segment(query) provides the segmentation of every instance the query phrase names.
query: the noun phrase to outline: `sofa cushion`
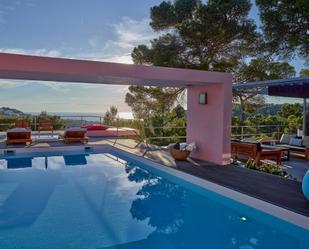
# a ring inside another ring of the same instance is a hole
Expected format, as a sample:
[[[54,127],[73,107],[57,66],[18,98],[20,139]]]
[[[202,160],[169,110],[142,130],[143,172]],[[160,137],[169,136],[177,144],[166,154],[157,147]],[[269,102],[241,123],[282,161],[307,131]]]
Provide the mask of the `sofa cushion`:
[[[295,138],[295,135],[285,134],[284,134],[281,136],[280,143],[285,144],[289,144],[290,143],[290,139],[293,138]]]
[[[286,145],[280,145],[280,147],[288,148],[294,151],[305,151],[305,147],[298,146]]]
[[[85,128],[75,127],[71,127],[64,130],[67,131],[77,131],[75,132],[80,131],[87,131],[87,129]]]
[[[291,138],[289,144],[289,145],[296,146],[302,146],[302,139],[296,138]]]
[[[305,136],[303,137],[302,146],[307,147],[309,147],[309,136]]]
[[[5,132],[12,133],[18,133],[31,132],[31,130],[30,129],[22,128],[12,128],[14,129],[10,129]]]
[[[101,124],[88,124],[80,127],[85,128],[89,131],[96,130],[107,130],[108,128],[109,127]]]

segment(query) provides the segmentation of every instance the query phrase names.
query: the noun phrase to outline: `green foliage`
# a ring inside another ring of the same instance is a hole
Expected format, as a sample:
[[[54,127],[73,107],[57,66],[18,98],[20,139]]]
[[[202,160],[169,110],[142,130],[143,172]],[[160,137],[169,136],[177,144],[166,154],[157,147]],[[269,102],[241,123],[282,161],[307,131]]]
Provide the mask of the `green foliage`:
[[[249,82],[271,80],[283,78],[288,78],[294,76],[295,72],[294,67],[285,62],[274,62],[268,59],[262,58],[258,58],[256,59],[252,59],[249,64],[244,63],[238,64],[234,66],[234,81],[239,82]],[[246,117],[254,112],[256,108],[261,107],[264,103],[264,97],[255,93],[245,93],[242,91],[233,90],[233,102],[239,104],[239,113],[240,111],[239,124],[244,125]],[[259,89],[252,89],[253,91]]]
[[[309,69],[302,69],[299,74],[301,76],[299,77],[304,77],[309,76]]]
[[[164,116],[166,113],[170,112],[173,107],[175,103],[179,98],[179,94],[183,91],[183,89],[167,87],[162,88],[158,87],[129,86],[129,91],[126,95],[125,101],[131,108],[136,119],[145,119],[149,118],[153,116],[160,115]],[[161,125],[163,127],[163,121]]]
[[[293,104],[284,104],[281,106],[281,110],[278,113],[279,117],[283,119],[285,119],[289,117],[289,116],[302,117],[302,108],[301,104],[297,103]]]
[[[113,106],[111,106],[109,110],[107,110],[104,116],[104,124],[109,125],[113,125],[113,122],[114,124],[117,118],[118,112],[118,111],[117,107]]]
[[[286,127],[284,131],[285,133],[296,134],[297,130],[298,129],[302,127],[303,118],[302,107],[300,104],[296,103],[297,104],[284,104],[281,109],[278,113],[279,119],[284,126]]]
[[[260,134],[245,138],[250,139],[258,139],[266,137],[271,137],[275,139],[279,139],[282,133],[296,134],[297,130],[302,127],[302,106],[299,104],[284,104],[280,105],[267,105],[268,112],[265,112],[264,109],[258,109],[253,112],[250,116],[247,116],[243,124],[248,127],[241,128],[235,127],[231,130],[233,134],[241,134],[243,130],[243,134]],[[232,122],[233,126],[240,126],[239,125],[239,117],[240,115],[238,111],[234,111]]]
[[[185,111],[180,104],[173,109],[169,112],[167,112],[163,115],[159,113],[156,113],[150,117],[144,120],[145,131],[145,135],[149,142],[153,144],[162,145],[166,145],[173,142],[181,142],[185,141],[186,131],[185,127],[186,127]],[[164,139],[161,137],[165,137]]]
[[[0,115],[0,131],[6,131],[8,129],[14,128],[15,122],[17,118],[15,117],[17,116],[8,116],[10,117],[5,116],[5,117]]]
[[[15,122],[17,119],[21,119],[28,120],[30,125],[30,129],[35,130],[40,120],[44,120],[48,119],[52,121],[54,129],[57,130],[66,128],[65,127],[65,120],[61,119],[62,118],[56,115],[49,115],[46,111],[42,111],[38,116],[27,115],[19,116],[12,116],[8,117],[0,116],[0,125],[1,123],[0,130],[4,131],[15,127]],[[37,122],[37,125],[35,125],[35,122]]]
[[[60,130],[65,128],[65,122],[60,116],[54,115],[49,115],[46,111],[42,111],[37,117],[37,122],[39,122],[41,120],[45,120],[47,119],[52,121],[54,129],[56,130]],[[36,127],[32,127],[33,130]]]
[[[270,52],[285,57],[290,57],[297,54],[305,59],[309,63],[309,40],[308,36],[309,24],[309,0],[257,0],[256,3],[260,11],[260,15],[263,26],[262,27],[265,35],[266,45]]]
[[[212,1],[204,2],[197,0],[178,0],[171,2],[163,2],[159,5],[151,8],[151,27],[156,31],[162,32],[158,38],[151,41],[151,46],[141,45],[135,48],[132,53],[133,61],[137,64],[150,64],[158,66],[167,66],[205,70],[210,70],[222,64],[237,60],[245,56],[254,54],[258,45],[260,36],[256,31],[256,27],[253,20],[249,19],[248,15],[252,4],[248,0]]]
[[[279,166],[264,162],[261,162],[259,166],[258,166],[254,160],[250,159],[251,160],[248,160],[245,166],[250,169],[256,170],[271,174],[276,175],[287,178],[291,178],[291,176]]]

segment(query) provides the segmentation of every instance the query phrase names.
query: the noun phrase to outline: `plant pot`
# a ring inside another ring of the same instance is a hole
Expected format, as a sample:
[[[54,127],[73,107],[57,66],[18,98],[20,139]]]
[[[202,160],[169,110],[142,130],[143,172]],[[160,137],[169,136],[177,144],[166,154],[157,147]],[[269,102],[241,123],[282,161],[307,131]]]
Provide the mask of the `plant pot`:
[[[191,151],[185,150],[178,150],[174,148],[171,148],[170,152],[172,156],[175,160],[183,161],[187,160],[188,156],[189,158],[190,152]]]

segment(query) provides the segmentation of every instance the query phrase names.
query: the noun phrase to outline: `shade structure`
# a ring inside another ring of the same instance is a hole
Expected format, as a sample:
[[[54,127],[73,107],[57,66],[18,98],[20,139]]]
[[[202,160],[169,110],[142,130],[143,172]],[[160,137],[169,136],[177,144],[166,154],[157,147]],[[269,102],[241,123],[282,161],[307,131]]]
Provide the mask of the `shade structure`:
[[[70,84],[75,82],[84,83],[123,85],[154,86],[165,87],[182,87],[187,88],[187,111],[188,115],[187,124],[187,138],[188,142],[196,142],[198,149],[191,155],[194,157],[223,165],[230,164],[230,158],[231,125],[232,101],[232,75],[228,73],[214,72],[185,69],[158,67],[139,65],[133,65],[96,61],[92,61],[62,58],[54,58],[38,56],[23,55],[0,53],[0,79],[36,80],[62,82]],[[203,105],[199,104],[199,97],[200,93],[207,93],[207,104]]]
[[[293,85],[289,85],[269,86],[268,89],[268,95],[271,96],[291,97],[294,98],[300,98],[304,99],[309,98],[309,84],[297,84]]]
[[[244,83],[242,82],[233,84],[233,89],[247,93],[262,94],[271,96],[284,97],[298,98],[303,99],[303,130],[304,135],[309,135],[309,113],[306,99],[309,98],[309,77],[297,77],[297,78],[273,80],[256,82],[248,82]]]

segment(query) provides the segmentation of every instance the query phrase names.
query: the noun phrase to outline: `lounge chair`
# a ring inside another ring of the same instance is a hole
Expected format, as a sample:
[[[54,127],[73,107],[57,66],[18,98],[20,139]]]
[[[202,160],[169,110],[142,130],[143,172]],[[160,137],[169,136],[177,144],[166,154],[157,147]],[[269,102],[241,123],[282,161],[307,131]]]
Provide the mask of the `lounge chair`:
[[[28,120],[19,119],[15,121],[15,128],[21,128],[30,129],[30,124]]]
[[[15,128],[13,129],[7,130],[7,138],[5,141],[6,144],[23,144],[32,143],[31,135],[31,131],[30,129],[20,128]]]
[[[54,129],[52,121],[48,119],[43,119],[45,120],[40,120],[39,123],[38,130],[39,132],[44,131],[51,131],[53,134]]]
[[[83,128],[67,128],[62,135],[59,135],[59,139],[61,139],[66,143],[71,143],[78,142],[87,143],[88,141],[88,137],[86,137],[86,135],[87,129]]]
[[[277,165],[281,165],[282,150],[278,149],[262,149],[261,144],[258,142],[248,142],[236,141],[232,141],[231,145],[231,149],[232,157],[235,158],[247,158],[255,160],[255,161],[259,166],[261,160],[266,159],[275,160],[277,164]]]

